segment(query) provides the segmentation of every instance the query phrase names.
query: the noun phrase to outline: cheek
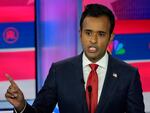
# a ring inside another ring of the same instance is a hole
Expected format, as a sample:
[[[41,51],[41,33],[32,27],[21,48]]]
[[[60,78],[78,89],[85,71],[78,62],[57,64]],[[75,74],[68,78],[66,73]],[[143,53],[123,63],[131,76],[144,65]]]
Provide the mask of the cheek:
[[[82,37],[81,40],[82,45],[85,47],[87,46],[89,42],[86,38]]]
[[[99,48],[103,49],[107,48],[108,42],[109,41],[102,40],[101,39],[98,43]]]

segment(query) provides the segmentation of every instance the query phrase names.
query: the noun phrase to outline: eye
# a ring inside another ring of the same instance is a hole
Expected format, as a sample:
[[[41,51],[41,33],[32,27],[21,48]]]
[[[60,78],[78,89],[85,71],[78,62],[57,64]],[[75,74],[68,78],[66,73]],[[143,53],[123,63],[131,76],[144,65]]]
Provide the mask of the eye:
[[[103,37],[107,34],[104,32],[99,32],[98,35],[98,37]]]
[[[85,31],[85,34],[88,36],[92,36],[92,32],[90,31]]]

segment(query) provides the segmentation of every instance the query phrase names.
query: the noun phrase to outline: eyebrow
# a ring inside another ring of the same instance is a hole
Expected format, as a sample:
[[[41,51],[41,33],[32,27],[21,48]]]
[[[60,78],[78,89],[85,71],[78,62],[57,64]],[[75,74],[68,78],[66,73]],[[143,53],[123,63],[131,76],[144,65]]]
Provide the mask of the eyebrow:
[[[96,31],[96,32],[98,32],[98,33],[108,33],[104,31]],[[90,29],[85,29],[84,31],[90,31],[90,32],[93,31],[93,30]],[[95,32],[95,31],[94,32]]]
[[[83,30],[86,31],[91,31],[93,30],[87,29]]]

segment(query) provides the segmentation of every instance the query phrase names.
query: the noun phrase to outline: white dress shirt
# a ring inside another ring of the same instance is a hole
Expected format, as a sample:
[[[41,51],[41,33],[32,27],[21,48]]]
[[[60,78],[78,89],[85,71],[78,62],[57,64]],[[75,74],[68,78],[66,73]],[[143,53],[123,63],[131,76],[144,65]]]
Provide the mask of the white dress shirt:
[[[98,103],[101,95],[101,94],[104,82],[104,81],[106,74],[108,63],[108,53],[106,52],[104,56],[97,62],[95,64],[99,65],[96,71],[97,71],[98,77]],[[89,74],[90,74],[91,68],[90,69],[89,64],[92,64],[91,60],[90,62],[89,60],[86,56],[84,52],[82,58],[83,73],[83,77],[85,82],[85,88],[86,90],[86,86]]]

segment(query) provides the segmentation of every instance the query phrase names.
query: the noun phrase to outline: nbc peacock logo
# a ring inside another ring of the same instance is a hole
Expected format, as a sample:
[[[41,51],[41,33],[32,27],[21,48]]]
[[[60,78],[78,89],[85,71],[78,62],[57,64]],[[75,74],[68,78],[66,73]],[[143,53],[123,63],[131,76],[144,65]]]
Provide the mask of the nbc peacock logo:
[[[125,51],[124,47],[123,43],[122,43],[117,40],[115,40],[109,44],[107,48],[107,51],[111,52],[109,53],[114,53],[116,55],[121,55],[125,54],[126,50]]]
[[[125,54],[126,50],[124,48],[124,44],[118,41],[119,40],[114,40],[113,43],[113,48],[116,55],[121,55]]]

